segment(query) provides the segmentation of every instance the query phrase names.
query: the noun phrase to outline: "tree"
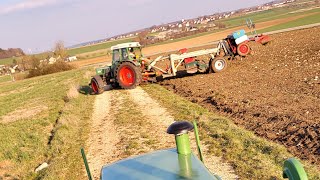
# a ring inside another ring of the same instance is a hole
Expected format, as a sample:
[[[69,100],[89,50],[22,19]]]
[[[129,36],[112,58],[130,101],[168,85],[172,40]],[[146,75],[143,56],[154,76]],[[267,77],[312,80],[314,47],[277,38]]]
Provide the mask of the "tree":
[[[14,58],[12,63],[15,65],[19,64],[17,63],[19,62],[15,59],[17,58]]]
[[[67,57],[68,56],[67,51],[65,47],[63,42],[62,41],[58,41],[55,45],[54,50],[54,54],[57,58],[59,56],[63,59]]]
[[[143,31],[139,33],[137,37],[137,41],[142,45],[146,45],[147,41],[147,37],[148,31]]]

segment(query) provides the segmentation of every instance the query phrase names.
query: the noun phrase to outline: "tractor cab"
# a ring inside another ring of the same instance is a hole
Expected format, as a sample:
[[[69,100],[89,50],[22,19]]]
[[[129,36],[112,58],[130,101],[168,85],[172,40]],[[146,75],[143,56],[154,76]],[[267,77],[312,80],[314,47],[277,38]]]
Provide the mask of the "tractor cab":
[[[112,63],[115,64],[121,61],[134,61],[140,63],[140,60],[142,56],[141,50],[141,46],[139,42],[130,42],[128,43],[124,43],[116,45],[111,47],[112,53]]]

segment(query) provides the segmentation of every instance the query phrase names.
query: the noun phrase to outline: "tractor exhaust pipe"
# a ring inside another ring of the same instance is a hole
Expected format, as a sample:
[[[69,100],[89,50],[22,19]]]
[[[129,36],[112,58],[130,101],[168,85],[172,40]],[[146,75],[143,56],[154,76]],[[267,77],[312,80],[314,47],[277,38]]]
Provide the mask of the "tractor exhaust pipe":
[[[186,155],[191,154],[190,142],[188,134],[188,131],[192,130],[194,127],[192,124],[186,121],[179,121],[175,122],[168,127],[167,132],[169,134],[174,134],[175,136],[177,152],[179,154]]]

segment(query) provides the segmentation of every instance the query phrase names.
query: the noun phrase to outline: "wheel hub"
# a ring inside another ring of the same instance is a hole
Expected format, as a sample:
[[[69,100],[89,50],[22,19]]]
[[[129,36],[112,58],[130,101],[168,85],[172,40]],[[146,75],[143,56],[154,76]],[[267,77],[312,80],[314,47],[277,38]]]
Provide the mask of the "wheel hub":
[[[135,77],[134,72],[131,68],[127,67],[122,67],[124,68],[121,68],[119,73],[120,75],[120,79],[124,85],[128,86],[132,85],[135,81]]]
[[[215,68],[218,70],[222,70],[224,67],[224,62],[220,60],[219,59],[216,63],[215,61]]]
[[[248,48],[247,45],[243,44],[240,46],[240,52],[244,54],[246,54],[248,52]]]

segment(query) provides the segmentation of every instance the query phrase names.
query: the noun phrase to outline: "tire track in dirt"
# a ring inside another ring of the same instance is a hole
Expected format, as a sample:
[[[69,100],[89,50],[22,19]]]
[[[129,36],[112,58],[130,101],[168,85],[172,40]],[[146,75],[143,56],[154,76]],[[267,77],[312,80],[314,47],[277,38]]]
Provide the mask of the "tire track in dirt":
[[[91,130],[88,142],[89,147],[88,156],[88,162],[94,179],[100,179],[100,171],[102,166],[108,163],[114,162],[118,158],[119,154],[116,145],[119,141],[119,137],[117,133],[116,128],[114,124],[113,114],[116,113],[116,107],[111,108],[111,99],[116,96],[112,96],[112,91],[107,91],[100,95],[96,96],[92,118],[92,123]]]
[[[144,116],[148,117],[147,119],[150,123],[155,125],[155,128],[150,131],[153,135],[159,137],[159,144],[161,148],[165,148],[174,147],[175,142],[173,136],[166,133],[167,127],[174,122],[174,118],[169,114],[165,108],[161,107],[161,105],[149,96],[140,86],[136,88],[128,91],[133,102],[141,109]],[[212,173],[217,174],[223,179],[236,179],[239,177],[235,173],[233,169],[228,163],[224,163],[220,157],[215,157],[208,154],[209,150],[207,147],[203,147],[202,152],[205,158],[205,162],[204,162],[206,166]],[[191,148],[193,152],[197,152],[196,140],[192,133],[190,133]]]

